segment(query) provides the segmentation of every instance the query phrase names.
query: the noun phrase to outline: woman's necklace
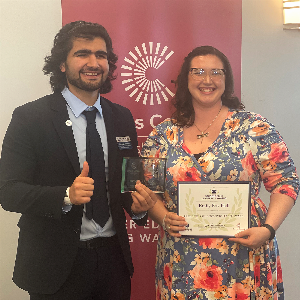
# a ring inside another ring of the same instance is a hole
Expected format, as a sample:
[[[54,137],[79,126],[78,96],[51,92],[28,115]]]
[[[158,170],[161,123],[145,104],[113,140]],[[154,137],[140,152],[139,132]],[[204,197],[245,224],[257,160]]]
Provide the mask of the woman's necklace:
[[[203,131],[200,130],[194,122],[194,124],[197,129],[202,133],[197,135],[197,139],[201,139],[205,137],[208,137],[209,136],[209,132],[206,132],[211,126],[217,118],[220,113],[220,112],[222,108],[222,104],[221,107],[217,115],[216,116],[205,130]],[[202,144],[202,141],[201,142]]]

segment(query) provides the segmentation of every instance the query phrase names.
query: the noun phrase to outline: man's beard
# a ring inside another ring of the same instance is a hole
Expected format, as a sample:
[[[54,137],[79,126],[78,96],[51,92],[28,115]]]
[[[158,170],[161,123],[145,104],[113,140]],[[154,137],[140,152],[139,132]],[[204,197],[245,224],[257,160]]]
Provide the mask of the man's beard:
[[[78,78],[75,78],[71,76],[69,76],[68,71],[66,66],[66,77],[68,82],[74,86],[82,90],[91,92],[94,91],[99,90],[106,80],[108,76],[104,76],[104,73],[102,69],[91,69],[88,71],[95,72],[100,72],[102,76],[101,77],[100,81],[94,81],[96,82],[91,81],[87,82],[83,81],[80,76],[80,72]]]

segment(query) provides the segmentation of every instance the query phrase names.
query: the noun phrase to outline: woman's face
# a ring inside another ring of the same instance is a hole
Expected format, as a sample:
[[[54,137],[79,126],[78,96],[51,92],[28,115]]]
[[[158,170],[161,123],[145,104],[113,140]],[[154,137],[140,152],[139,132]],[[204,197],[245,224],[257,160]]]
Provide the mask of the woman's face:
[[[211,107],[221,102],[221,97],[225,90],[225,75],[223,71],[224,67],[222,61],[218,57],[214,55],[209,54],[204,56],[196,56],[191,60],[190,69],[193,69],[193,74],[189,71],[188,78],[188,88],[192,97],[192,102],[194,107],[200,106],[201,107]]]

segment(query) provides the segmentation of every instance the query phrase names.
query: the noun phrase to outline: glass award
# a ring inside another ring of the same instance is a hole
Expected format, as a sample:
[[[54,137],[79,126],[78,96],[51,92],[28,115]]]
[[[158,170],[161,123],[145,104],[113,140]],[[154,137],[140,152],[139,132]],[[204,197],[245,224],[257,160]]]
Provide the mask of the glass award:
[[[166,169],[166,158],[156,158],[134,157],[124,157],[122,167],[122,174],[121,191],[122,193],[135,191],[135,185],[137,180],[140,180],[142,184],[143,184],[153,191],[157,193],[164,193],[165,189]]]

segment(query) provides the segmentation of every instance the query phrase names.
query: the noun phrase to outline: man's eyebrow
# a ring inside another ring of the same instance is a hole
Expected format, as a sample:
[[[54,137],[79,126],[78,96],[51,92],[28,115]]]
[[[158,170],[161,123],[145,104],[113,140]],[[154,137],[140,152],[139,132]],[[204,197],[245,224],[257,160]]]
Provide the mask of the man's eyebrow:
[[[84,54],[92,54],[93,52],[91,50],[87,49],[81,49],[75,52],[74,53],[73,55]],[[108,55],[107,52],[106,52],[102,50],[98,50],[100,51],[96,51],[95,54],[99,55],[100,54],[107,56]]]

